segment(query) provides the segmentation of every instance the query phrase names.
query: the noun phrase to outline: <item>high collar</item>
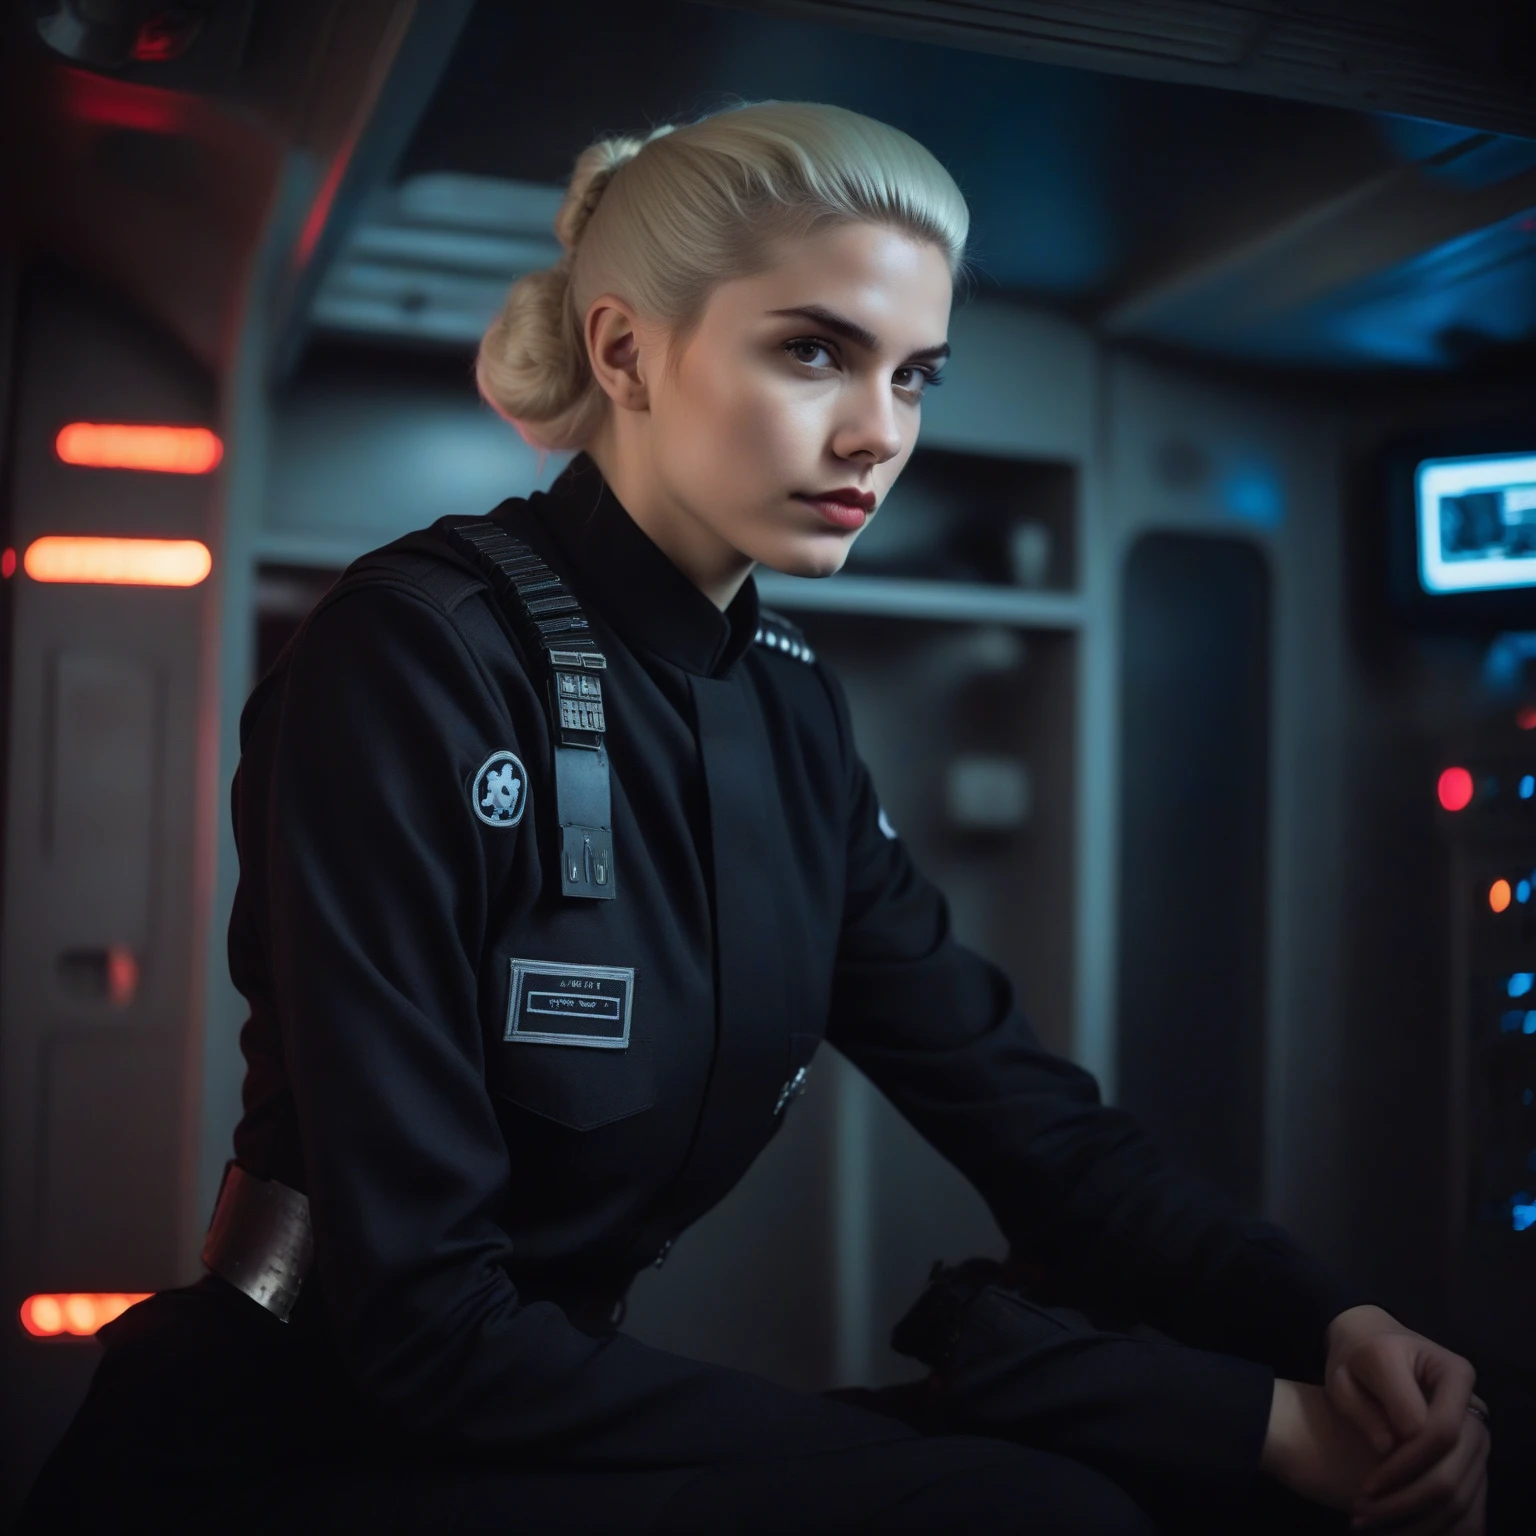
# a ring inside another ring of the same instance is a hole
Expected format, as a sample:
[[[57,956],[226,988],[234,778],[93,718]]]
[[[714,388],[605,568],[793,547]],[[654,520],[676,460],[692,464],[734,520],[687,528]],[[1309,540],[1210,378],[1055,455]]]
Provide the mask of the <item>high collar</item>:
[[[726,611],[719,610],[672,562],[629,515],[587,455],[578,455],[546,494],[530,497],[531,509],[565,561],[573,587],[628,644],[650,652],[689,673],[713,678],[728,675],[754,640],[760,610],[755,585],[750,576]]]

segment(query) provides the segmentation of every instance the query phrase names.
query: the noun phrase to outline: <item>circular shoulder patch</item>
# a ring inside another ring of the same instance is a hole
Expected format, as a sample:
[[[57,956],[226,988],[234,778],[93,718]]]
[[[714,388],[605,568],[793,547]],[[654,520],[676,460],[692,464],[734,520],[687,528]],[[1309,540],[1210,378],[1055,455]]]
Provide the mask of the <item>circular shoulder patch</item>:
[[[511,751],[494,752],[479,769],[472,782],[470,791],[471,803],[475,813],[482,822],[495,827],[512,827],[521,820],[528,796],[527,773],[521,762]]]

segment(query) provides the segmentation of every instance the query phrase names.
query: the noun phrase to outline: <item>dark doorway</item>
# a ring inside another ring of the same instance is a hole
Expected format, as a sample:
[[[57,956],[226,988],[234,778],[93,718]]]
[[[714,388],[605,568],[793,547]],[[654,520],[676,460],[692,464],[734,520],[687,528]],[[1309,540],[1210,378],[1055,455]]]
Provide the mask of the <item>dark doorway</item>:
[[[1252,1207],[1262,1199],[1270,683],[1270,575],[1265,556],[1249,542],[1230,538],[1157,532],[1139,539],[1126,561],[1124,593],[1119,944],[1119,1098],[1172,1158]]]

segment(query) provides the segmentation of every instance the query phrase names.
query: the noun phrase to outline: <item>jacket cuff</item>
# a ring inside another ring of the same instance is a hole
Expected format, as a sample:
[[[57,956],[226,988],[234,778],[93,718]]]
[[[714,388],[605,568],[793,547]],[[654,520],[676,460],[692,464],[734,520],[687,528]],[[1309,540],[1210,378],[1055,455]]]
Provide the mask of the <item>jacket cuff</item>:
[[[1350,1286],[1287,1240],[1277,1246],[1260,1238],[1250,1245],[1245,1274],[1227,1293],[1227,1323],[1214,1343],[1217,1347],[1270,1366],[1278,1377],[1321,1384],[1327,1359],[1326,1331],[1341,1312],[1372,1300],[1357,1288]]]
[[[1070,1309],[1039,1307],[1013,1291],[991,1286],[972,1303],[939,1378],[955,1429],[991,1435],[1068,1456],[1108,1475],[1162,1522],[1244,1505],[1254,1491],[1273,1398],[1274,1373],[1254,1361],[1165,1342],[1102,1332]]]

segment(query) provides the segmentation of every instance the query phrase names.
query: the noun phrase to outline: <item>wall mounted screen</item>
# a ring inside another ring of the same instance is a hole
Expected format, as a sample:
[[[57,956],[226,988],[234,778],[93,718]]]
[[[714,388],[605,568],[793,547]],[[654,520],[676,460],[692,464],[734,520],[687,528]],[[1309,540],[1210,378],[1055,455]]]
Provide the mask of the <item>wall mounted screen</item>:
[[[1536,587],[1536,453],[1422,460],[1414,473],[1419,581],[1425,593],[1436,595]]]

